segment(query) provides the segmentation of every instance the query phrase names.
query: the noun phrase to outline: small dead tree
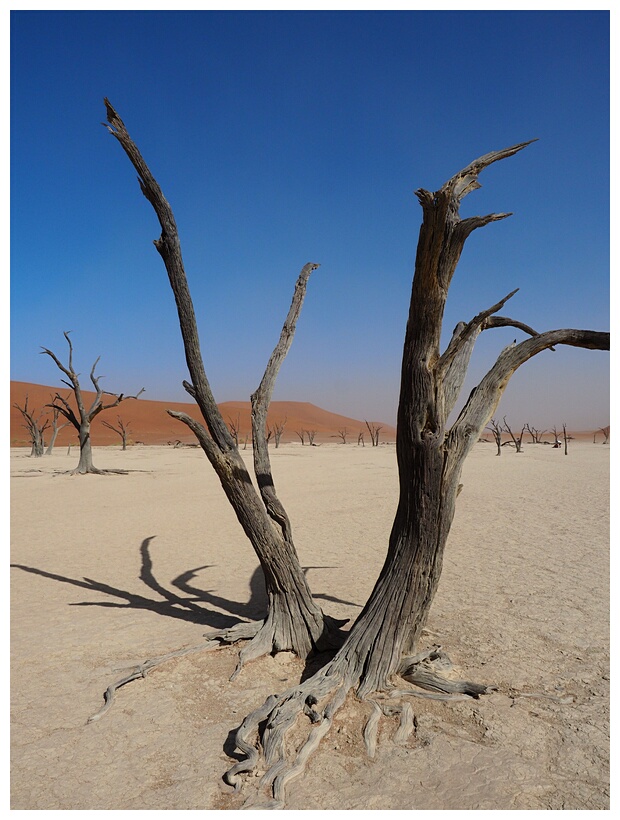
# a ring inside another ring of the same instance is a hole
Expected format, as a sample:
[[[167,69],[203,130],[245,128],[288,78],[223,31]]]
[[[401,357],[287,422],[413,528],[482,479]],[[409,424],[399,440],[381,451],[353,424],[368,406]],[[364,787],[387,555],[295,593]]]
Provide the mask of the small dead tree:
[[[463,463],[497,406],[513,373],[532,357],[558,344],[608,351],[610,334],[569,328],[538,333],[517,320],[497,315],[516,290],[455,329],[445,351],[440,350],[442,322],[450,284],[467,238],[474,230],[509,216],[503,213],[460,218],[460,200],[480,186],[478,176],[489,165],[520,152],[529,142],[481,156],[433,192],[422,189],[415,191],[423,212],[403,352],[396,444],[400,492],[384,565],[367,602],[338,649],[316,673],[281,694],[269,696],[264,703],[245,717],[234,738],[242,756],[225,775],[226,782],[239,790],[246,780],[250,788],[268,789],[272,796],[269,807],[283,807],[288,783],[304,770],[307,760],[330,729],[334,716],[352,688],[360,699],[372,702],[372,714],[363,734],[370,755],[374,753],[380,716],[401,714],[402,737],[413,731],[411,706],[401,702],[398,678],[436,693],[463,693],[477,698],[491,687],[443,678],[431,665],[443,656],[435,648],[419,651],[418,644],[440,579],[445,545],[454,515]],[[275,491],[266,442],[266,415],[277,371],[291,343],[309,275],[318,265],[307,264],[298,278],[291,308],[258,390],[252,396],[254,467],[261,496],[258,500],[243,462],[213,399],[204,371],[174,216],[170,207],[115,110],[106,99],[109,130],[120,143],[138,172],[141,188],[157,214],[163,232],[155,244],[164,261],[175,296],[191,380],[184,385],[200,406],[207,429],[186,414],[170,412],[195,432],[260,559],[265,574],[270,608],[266,620],[259,625],[245,623],[213,635],[214,641],[253,639],[240,655],[240,662],[274,650],[292,648],[303,657],[331,632],[329,622],[313,601],[293,547],[290,522]],[[447,424],[463,386],[475,341],[484,330],[509,326],[520,329],[530,337],[503,349],[492,367],[473,390],[450,428]],[[310,720],[307,740],[294,748],[287,748],[287,732],[301,715]],[[267,772],[260,781],[247,776],[259,767]],[[145,676],[143,667],[117,685]]]
[[[287,419],[286,416],[282,422],[282,420],[275,422],[274,421],[273,432],[276,450],[279,447],[280,441],[284,431]]]
[[[127,438],[129,431],[129,422],[124,422],[119,414],[117,417],[117,426],[114,425],[102,419],[102,425],[116,433],[121,437],[122,443],[122,450],[126,452],[127,446]]]
[[[119,405],[123,401],[129,399],[136,399],[144,391],[144,387],[134,396],[126,396],[122,394],[114,394],[103,390],[98,382],[101,377],[94,375],[100,357],[97,358],[90,371],[90,379],[95,389],[95,399],[88,409],[85,404],[79,380],[79,374],[73,369],[73,348],[68,332],[63,332],[69,347],[68,363],[65,367],[51,350],[43,347],[41,352],[50,356],[57,366],[67,377],[70,381],[62,380],[73,392],[77,408],[77,414],[67,400],[57,392],[50,406],[56,409],[74,426],[78,433],[80,448],[80,458],[77,468],[71,474],[93,474],[126,473],[122,470],[100,470],[93,466],[90,430],[93,419],[103,411]],[[113,396],[114,400],[105,405],[103,400],[104,395]]]
[[[305,432],[308,439],[308,442],[310,446],[315,446],[314,443],[317,431],[315,430],[306,430]]]
[[[364,433],[360,431],[358,434],[358,439],[357,441],[359,447],[360,443],[364,448],[365,446],[364,437]]]
[[[229,415],[228,426],[231,434],[235,442],[235,446],[239,447],[240,416],[238,413],[236,419],[232,419]]]
[[[341,443],[345,444],[347,443],[348,431],[346,427],[339,429],[337,433],[332,435],[331,437],[338,438],[340,439]]]
[[[514,442],[517,454],[522,452],[522,441],[524,432],[526,428],[524,425],[522,429],[520,434],[517,438],[508,424],[505,415],[503,418],[504,428],[509,434]]]
[[[42,457],[44,454],[44,431],[49,427],[49,418],[42,422],[42,418],[46,412],[43,408],[37,415],[36,412],[28,408],[28,394],[26,394],[23,407],[16,403],[13,405],[21,414],[24,420],[24,426],[28,432],[31,446],[31,450],[30,457]]]
[[[495,419],[491,419],[488,426],[484,429],[488,429],[492,434],[497,447],[497,451],[496,455],[501,457],[502,451],[502,435],[503,429],[501,425]]]
[[[295,431],[296,435],[297,435],[301,442],[302,446],[305,446],[305,430],[300,430],[302,431]]]
[[[553,433],[554,438],[553,449],[557,449],[561,448],[561,442],[559,436],[559,431],[558,431],[556,426],[554,426],[552,431]]]
[[[610,433],[610,425],[600,428],[600,432],[602,432],[604,439],[602,443],[605,444],[603,445],[608,444]]]
[[[374,422],[364,421],[367,427],[371,438],[371,445],[376,448],[379,444],[379,434],[382,427]]]
[[[526,423],[525,428],[531,436],[533,444],[542,444],[542,437],[547,430],[542,430],[542,431],[532,427]]]

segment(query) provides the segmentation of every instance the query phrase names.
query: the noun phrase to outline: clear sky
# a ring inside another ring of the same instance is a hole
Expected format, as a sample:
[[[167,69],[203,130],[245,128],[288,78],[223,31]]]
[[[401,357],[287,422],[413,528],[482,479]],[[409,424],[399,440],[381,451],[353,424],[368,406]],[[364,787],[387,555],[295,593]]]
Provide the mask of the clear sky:
[[[445,333],[518,287],[520,291],[501,312],[541,330],[565,327],[609,330],[609,12],[504,12],[28,12],[11,13],[11,379],[58,385],[61,374],[40,346],[66,356],[65,330],[72,330],[75,368],[86,376],[98,355],[105,389],[132,393],[144,386],[150,400],[190,401],[181,384],[187,374],[173,298],[161,260],[151,241],[159,236],[158,223],[119,144],[100,124],[105,118],[104,95],[114,104],[175,211],[208,375],[217,400],[247,400],[259,382],[289,306],[295,279],[306,261],[322,263],[312,277],[294,343],[279,378],[273,399],[308,401],[344,415],[395,423],[402,346],[421,211],[413,190],[436,188],[481,154],[536,137],[540,141],[482,173],[482,187],[464,200],[462,214],[513,211],[513,217],[475,232],[468,241],[453,283],[446,312]],[[609,423],[609,353],[562,348],[531,359],[513,378],[496,414],[516,426],[592,428]],[[471,389],[518,330],[491,330],[481,337],[465,391]]]

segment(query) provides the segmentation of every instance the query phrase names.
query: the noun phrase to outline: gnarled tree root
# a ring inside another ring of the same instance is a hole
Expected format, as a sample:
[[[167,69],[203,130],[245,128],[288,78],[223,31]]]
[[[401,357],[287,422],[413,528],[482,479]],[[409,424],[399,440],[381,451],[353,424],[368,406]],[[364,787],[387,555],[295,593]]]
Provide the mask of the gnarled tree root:
[[[237,665],[230,679],[235,679],[246,662],[277,650],[295,650],[290,646],[278,646],[275,627],[269,615],[264,621],[240,622],[229,628],[204,634],[207,642],[191,647],[179,649],[153,659],[149,659],[131,668],[131,672],[108,687],[104,694],[104,703],[100,710],[90,717],[87,724],[96,721],[103,717],[113,704],[115,694],[117,690],[128,683],[146,676],[147,672],[174,658],[203,651],[209,651],[241,641],[250,641],[240,652]],[[323,646],[337,647],[342,641],[342,634],[339,629],[347,620],[340,621],[324,615],[324,623]]]
[[[344,702],[349,691],[355,688],[359,682],[358,676],[351,674],[335,658],[311,678],[279,695],[272,695],[257,709],[246,717],[236,734],[236,746],[246,757],[226,772],[223,780],[240,792],[243,783],[242,775],[265,768],[265,772],[259,782],[259,790],[270,790],[262,797],[255,793],[250,794],[242,808],[283,808],[288,784],[303,772],[310,756],[330,729],[334,715]],[[401,717],[393,740],[397,743],[405,743],[415,727],[412,705],[406,700],[409,696],[452,701],[469,700],[496,688],[463,681],[448,680],[435,673],[430,665],[435,662],[444,668],[450,663],[437,646],[417,656],[404,659],[400,674],[428,691],[411,688],[386,687],[385,691],[374,693],[363,699],[373,707],[362,733],[368,755],[372,758],[376,752],[378,732],[381,715]],[[287,748],[286,734],[304,714],[310,722],[307,740],[296,750]]]
[[[116,691],[125,685],[135,680],[146,677],[147,672],[174,658],[205,651],[210,651],[235,642],[254,638],[264,624],[261,620],[253,622],[242,622],[230,628],[206,634],[207,642],[190,647],[178,649],[153,659],[149,659],[140,664],[131,667],[131,672],[108,687],[104,694],[104,703],[100,710],[87,719],[87,724],[102,718],[112,706]]]

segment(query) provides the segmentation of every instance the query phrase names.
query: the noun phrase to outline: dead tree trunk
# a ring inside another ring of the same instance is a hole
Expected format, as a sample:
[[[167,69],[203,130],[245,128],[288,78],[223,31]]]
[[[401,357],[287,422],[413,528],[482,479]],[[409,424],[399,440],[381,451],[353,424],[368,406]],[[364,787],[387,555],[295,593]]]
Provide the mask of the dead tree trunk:
[[[433,193],[421,189],[416,192],[423,210],[403,356],[396,447],[400,481],[399,501],[383,569],[366,605],[334,659],[308,680],[278,697],[274,696],[247,718],[237,734],[238,747],[247,752],[249,737],[261,723],[269,728],[260,732],[262,754],[270,770],[262,781],[270,784],[275,800],[282,806],[288,781],[300,773],[310,752],[318,745],[351,686],[361,698],[392,688],[395,674],[415,683],[448,692],[461,691],[477,697],[487,688],[462,682],[460,689],[419,667],[424,656],[413,655],[438,585],[446,540],[451,526],[463,463],[494,411],[512,374],[532,356],[559,343],[594,349],[609,349],[609,333],[567,329],[538,334],[523,323],[495,315],[514,292],[466,323],[459,323],[444,353],[439,348],[443,313],[450,283],[465,242],[472,230],[506,217],[508,213],[460,219],[458,206],[465,195],[479,187],[478,174],[493,162],[514,155],[529,143],[525,143],[481,157]],[[446,423],[462,387],[475,340],[482,330],[500,326],[515,326],[533,337],[508,346],[472,393],[451,428],[446,431]],[[310,708],[311,721],[319,723],[294,761],[290,763],[282,736],[292,719]],[[236,764],[227,774],[228,783],[238,784],[239,773],[253,769],[260,760],[255,749],[247,760]],[[376,720],[372,731],[367,727],[365,735],[369,749],[376,732]],[[320,715],[309,704],[322,701]]]
[[[314,441],[316,434],[317,430],[306,430],[305,432],[307,436],[309,445],[314,447]]]
[[[80,448],[80,458],[77,468],[70,473],[75,474],[96,474],[125,473],[121,470],[98,470],[93,463],[90,431],[92,421],[100,412],[116,406],[126,399],[137,399],[145,389],[143,387],[136,396],[126,396],[122,394],[114,394],[102,390],[95,372],[99,359],[93,364],[90,374],[90,378],[96,393],[95,398],[90,408],[86,407],[78,377],[73,367],[73,347],[68,332],[63,332],[69,347],[69,358],[67,366],[63,365],[57,357],[51,350],[43,348],[41,352],[50,356],[58,367],[67,377],[69,381],[62,380],[73,392],[77,408],[77,415],[68,400],[57,393],[53,401],[49,406],[57,410],[74,426],[78,433]],[[114,400],[108,404],[103,403],[103,395],[114,396]]]
[[[305,432],[306,431],[303,430],[299,431],[295,431],[301,442],[302,446],[305,446]]]
[[[565,455],[568,455],[568,443],[569,437],[567,433],[566,424],[567,423],[563,423],[563,431],[564,451]]]
[[[269,605],[267,617],[263,622],[252,624],[243,623],[220,634],[221,640],[233,642],[245,638],[253,638],[240,654],[237,673],[245,661],[273,651],[292,650],[304,659],[312,650],[341,643],[339,628],[344,622],[337,622],[325,615],[313,599],[294,546],[289,519],[276,493],[268,452],[267,413],[278,371],[291,345],[310,275],[320,265],[313,263],[306,264],[298,277],[290,309],[258,389],[251,397],[254,468],[260,495],[256,491],[233,438],[219,411],[206,375],[200,349],[194,308],[188,286],[175,219],[171,208],[119,116],[106,98],[108,130],[119,142],[139,175],[141,190],[153,207],[161,227],[161,235],[154,243],[164,262],[175,298],[191,383],[183,382],[185,389],[198,403],[206,427],[186,414],[170,411],[170,415],[182,421],[193,431],[215,471],[244,531],[259,558],[265,578]]]
[[[27,429],[29,436],[31,447],[30,457],[42,457],[44,454],[44,432],[50,424],[48,418],[42,423],[43,410],[42,409],[37,417],[34,412],[28,409],[28,395],[26,394],[24,408],[15,402],[14,406],[21,414],[25,422],[23,426]]]
[[[610,425],[600,428],[600,432],[602,432],[604,437],[604,439],[603,444],[607,444],[609,440],[610,432]]]

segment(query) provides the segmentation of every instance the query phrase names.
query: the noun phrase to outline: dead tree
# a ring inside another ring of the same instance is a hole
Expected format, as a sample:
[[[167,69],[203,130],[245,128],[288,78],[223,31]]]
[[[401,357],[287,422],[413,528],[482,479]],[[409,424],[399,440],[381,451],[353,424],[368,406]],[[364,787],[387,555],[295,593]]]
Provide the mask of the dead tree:
[[[26,393],[24,406],[22,407],[15,402],[14,406],[21,414],[24,420],[24,426],[28,432],[31,446],[31,450],[30,457],[42,457],[44,454],[44,432],[49,425],[49,418],[42,422],[45,411],[42,409],[37,416],[34,411],[28,409],[28,396]]]
[[[67,377],[69,381],[62,380],[73,392],[77,409],[77,414],[67,399],[57,393],[49,407],[55,408],[77,429],[80,447],[80,458],[77,468],[71,474],[93,474],[126,473],[121,470],[100,470],[93,466],[90,430],[93,419],[103,411],[119,405],[123,401],[129,399],[136,399],[144,391],[144,387],[134,396],[126,396],[122,394],[114,394],[103,390],[100,386],[99,381],[100,377],[94,374],[100,357],[97,358],[90,371],[90,379],[95,389],[95,398],[87,410],[79,380],[79,374],[73,369],[73,348],[68,332],[63,332],[69,347],[69,357],[67,366],[63,365],[56,355],[50,350],[42,347],[42,352],[50,356],[58,367]],[[114,400],[107,404],[103,402],[103,395],[113,396]]]
[[[553,433],[554,438],[553,449],[557,449],[561,448],[561,442],[559,438],[559,431],[558,431],[556,426],[554,426],[552,431]]]
[[[284,431],[287,419],[286,416],[283,421],[274,422],[273,431],[274,438],[276,450],[279,447],[280,441]]]
[[[68,421],[59,426],[58,421],[60,414],[59,408],[52,407],[52,432],[49,444],[45,452],[45,455],[51,455],[55,444],[58,433],[66,426],[70,423]],[[53,403],[54,398],[53,396],[50,397]]]
[[[501,456],[502,452],[502,435],[503,429],[501,425],[497,423],[495,419],[491,419],[488,426],[485,428],[491,431],[495,442],[497,446],[497,456]]]
[[[308,758],[324,736],[352,688],[362,700],[373,696],[373,713],[363,735],[370,753],[374,750],[380,713],[400,714],[405,737],[412,729],[411,708],[397,700],[405,682],[447,693],[459,692],[475,697],[487,691],[487,686],[442,678],[431,668],[437,650],[418,651],[417,645],[439,582],[444,549],[455,510],[463,463],[497,406],[512,374],[531,357],[558,344],[608,351],[610,334],[586,330],[558,329],[539,334],[518,321],[497,315],[514,291],[467,322],[459,322],[445,351],[440,350],[442,320],[450,283],[467,237],[476,229],[509,216],[504,214],[460,218],[460,201],[479,186],[478,176],[486,167],[523,149],[527,142],[482,156],[453,177],[438,191],[416,191],[423,210],[403,353],[396,445],[400,484],[399,500],[383,568],[367,602],[337,653],[317,673],[279,695],[273,695],[247,716],[236,733],[236,745],[244,756],[226,774],[226,782],[240,789],[246,774],[260,768],[267,771],[260,782],[251,777],[250,783],[272,792],[275,807],[284,805],[287,784],[304,770]],[[140,186],[157,213],[163,233],[155,243],[164,260],[175,295],[192,383],[184,386],[199,404],[208,429],[184,414],[174,413],[196,433],[263,565],[271,605],[267,620],[257,628],[245,623],[215,636],[229,638],[256,637],[241,653],[244,659],[301,642],[294,638],[306,636],[305,650],[317,642],[310,624],[316,623],[323,638],[328,621],[312,601],[293,549],[290,522],[275,492],[265,437],[266,412],[277,371],[290,345],[308,276],[317,265],[306,265],[299,278],[290,312],[260,386],[252,397],[255,468],[261,495],[258,500],[230,433],[217,410],[202,364],[193,312],[172,211],[116,112],[106,99],[109,130],[119,140],[139,174]],[[509,325],[525,331],[530,338],[506,347],[477,386],[449,429],[446,424],[461,391],[476,339],[483,330]],[[286,732],[301,715],[310,719],[309,737],[297,752],[286,747]]]
[[[602,432],[604,437],[604,441],[601,443],[605,444],[608,444],[610,433],[610,425],[600,428],[600,432]]]
[[[544,430],[541,431],[537,429],[532,427],[526,423],[525,428],[531,436],[533,444],[538,444],[542,443],[542,436],[548,431]]]
[[[303,430],[299,431],[295,431],[297,435],[301,442],[302,446],[305,446],[305,432],[306,431]]]
[[[382,427],[373,422],[369,423],[368,421],[364,421],[367,427],[371,438],[371,446],[376,447],[379,445],[379,434]]]
[[[568,442],[570,438],[570,436],[568,436],[565,422],[562,426],[563,432],[564,451],[565,455],[568,455]]]
[[[102,421],[102,425],[116,433],[121,437],[122,443],[122,450],[126,452],[127,446],[127,438],[129,431],[129,423],[122,420],[121,416],[117,416],[117,427],[104,420]]]
[[[360,443],[364,448],[365,446],[364,437],[364,433],[360,431],[358,434],[358,439],[357,441],[359,447]]]
[[[345,427],[338,430],[336,434],[332,434],[331,438],[332,437],[340,439],[341,443],[346,444],[348,435],[349,435],[348,431],[349,430]]]
[[[234,446],[238,447],[239,443],[240,417],[239,413],[234,421],[229,415],[228,427],[236,445]]]
[[[306,430],[305,432],[308,439],[308,442],[310,446],[315,446],[314,443],[317,431],[315,430]]]
[[[517,438],[508,424],[505,415],[503,418],[504,428],[510,435],[515,445],[516,450],[517,454],[522,452],[522,441],[524,432],[527,427],[523,426],[520,434]]]
[[[178,232],[172,209],[117,113],[106,98],[108,130],[118,140],[138,174],[141,190],[155,211],[161,228],[161,235],[154,243],[164,263],[175,298],[187,365],[192,382],[183,382],[184,388],[195,399],[204,421],[204,425],[183,412],[168,411],[171,416],[183,422],[192,430],[220,480],[222,487],[258,557],[264,574],[268,600],[268,612],[264,621],[240,624],[217,635],[219,641],[230,643],[249,638],[250,642],[240,653],[237,674],[245,661],[273,651],[292,650],[304,659],[311,651],[342,643],[339,627],[345,622],[335,620],[324,614],[313,598],[295,550],[289,518],[276,492],[268,450],[267,414],[278,372],[292,342],[311,273],[320,266],[314,262],[304,265],[296,283],[291,305],[277,344],[267,364],[261,383],[251,398],[253,465],[258,487],[256,491],[234,440],[218,409],[205,370],[199,345],[196,319],[183,262]]]

